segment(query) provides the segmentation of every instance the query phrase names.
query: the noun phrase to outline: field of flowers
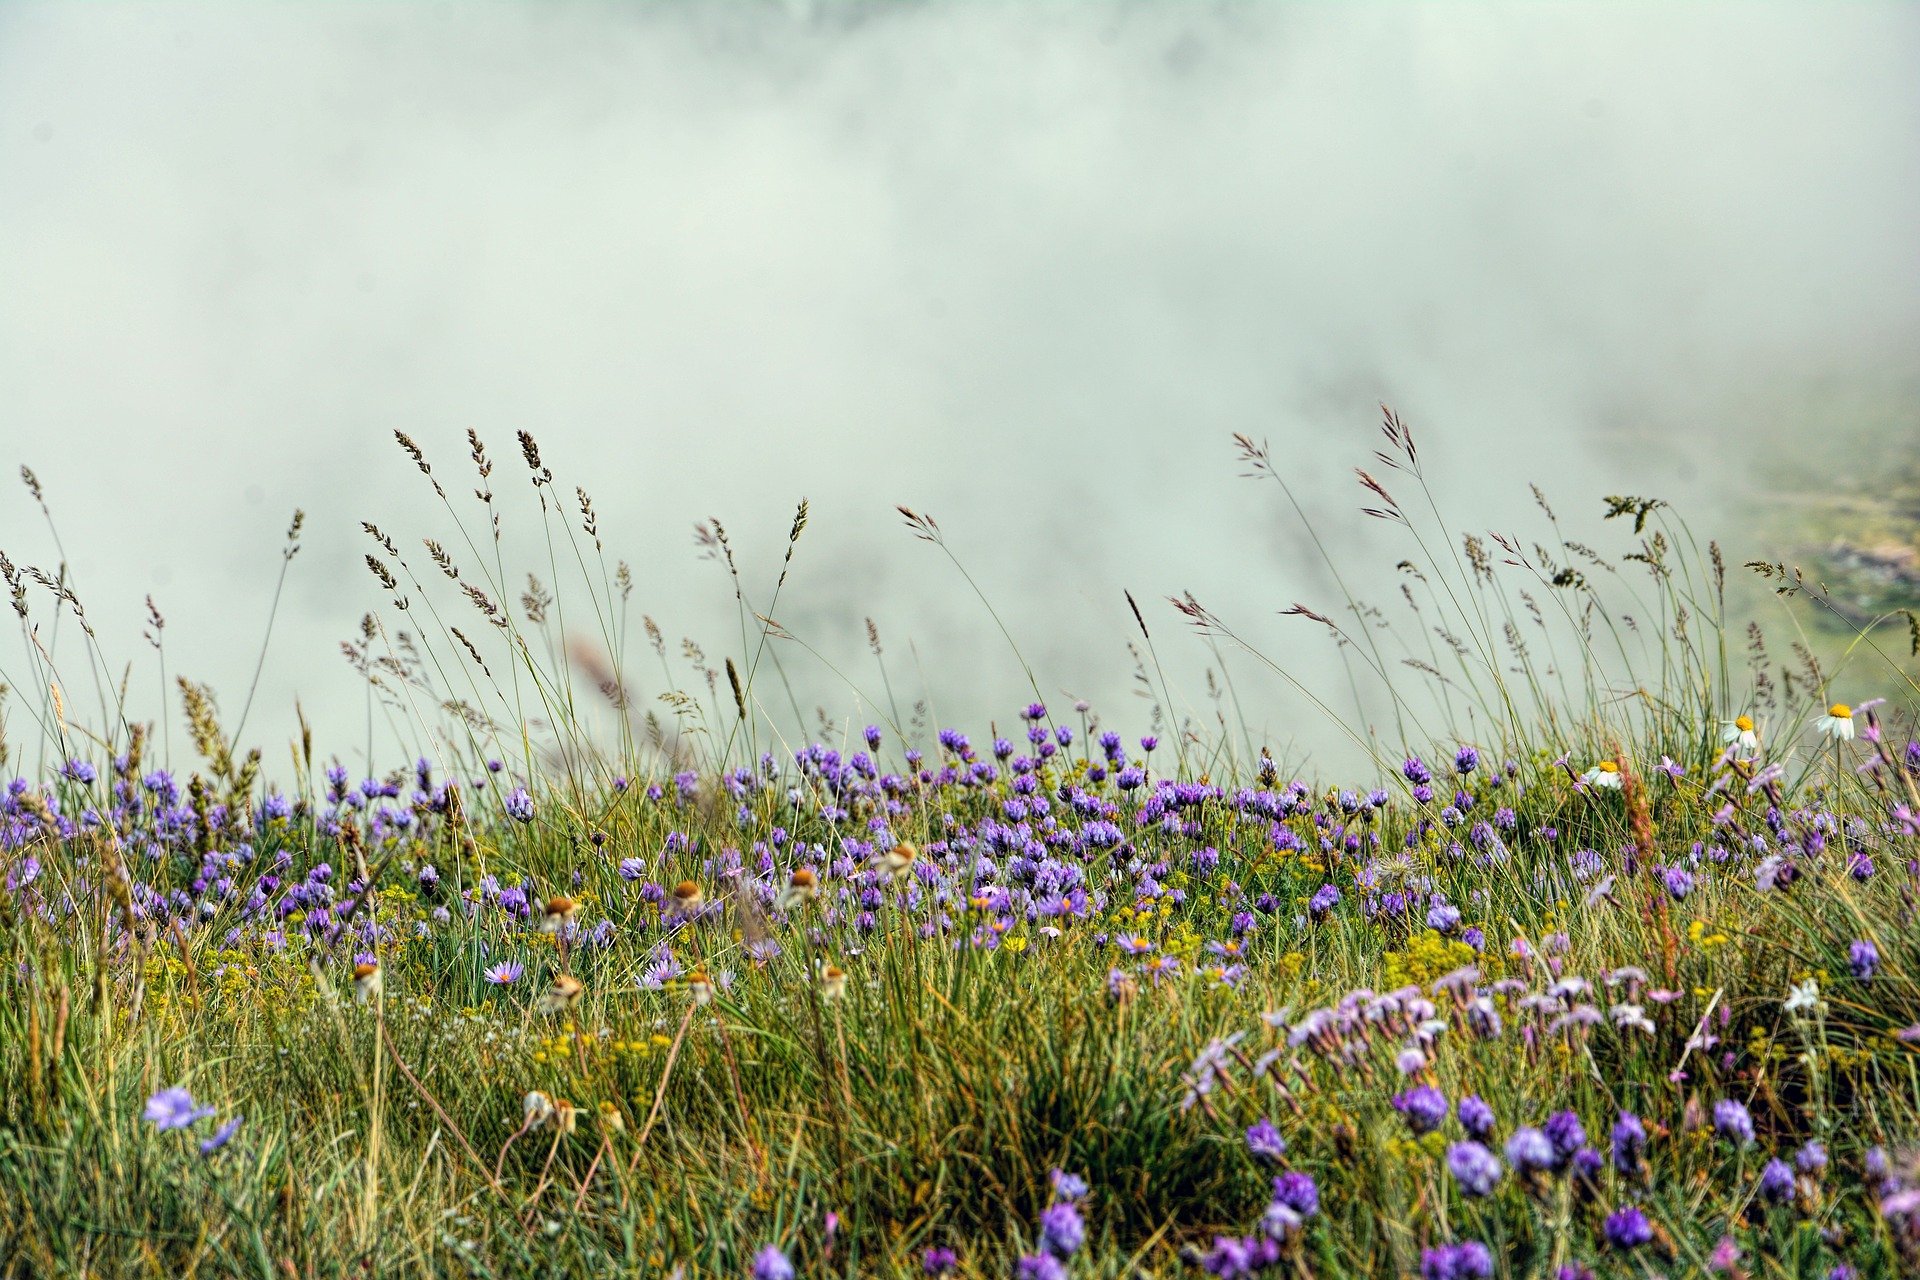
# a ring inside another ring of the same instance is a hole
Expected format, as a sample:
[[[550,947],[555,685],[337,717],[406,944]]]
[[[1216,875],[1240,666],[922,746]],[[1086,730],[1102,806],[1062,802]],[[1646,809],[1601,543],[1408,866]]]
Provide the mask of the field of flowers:
[[[1038,693],[998,729],[925,725],[917,715],[826,726],[803,744],[775,737],[758,707],[769,648],[798,643],[743,589],[740,650],[660,695],[673,724],[642,713],[609,622],[606,658],[560,634],[548,589],[535,583],[516,614],[506,573],[456,569],[447,547],[499,545],[491,462],[476,439],[482,518],[425,545],[434,565],[416,578],[398,542],[374,526],[373,578],[394,597],[390,623],[370,615],[347,655],[386,702],[429,705],[441,754],[350,771],[303,740],[278,773],[224,729],[205,690],[181,685],[192,758],[156,749],[156,729],[110,717],[80,728],[37,618],[85,612],[59,577],[0,558],[25,643],[0,794],[0,1276],[1885,1276],[1920,1273],[1920,745],[1908,739],[1906,654],[1873,654],[1835,674],[1802,648],[1779,663],[1728,608],[1729,572],[1718,546],[1699,547],[1661,503],[1609,499],[1609,557],[1562,535],[1461,537],[1429,499],[1423,519],[1390,492],[1425,488],[1411,435],[1389,416],[1383,480],[1362,473],[1370,514],[1407,527],[1412,622],[1396,634],[1352,599],[1339,611],[1296,608],[1311,642],[1340,645],[1385,727],[1344,721],[1376,764],[1349,786],[1180,717],[1169,699],[1127,731]],[[1147,653],[1183,628],[1285,676],[1190,596],[1136,615]],[[542,519],[595,564],[595,514],[554,496],[552,474],[522,440]],[[623,566],[584,587],[603,620],[621,615]],[[1818,588],[1771,564],[1755,578],[1819,610]],[[1242,462],[1286,490],[1263,446],[1241,440]],[[569,688],[599,685],[607,733]],[[945,535],[915,512],[915,534],[947,552]]]

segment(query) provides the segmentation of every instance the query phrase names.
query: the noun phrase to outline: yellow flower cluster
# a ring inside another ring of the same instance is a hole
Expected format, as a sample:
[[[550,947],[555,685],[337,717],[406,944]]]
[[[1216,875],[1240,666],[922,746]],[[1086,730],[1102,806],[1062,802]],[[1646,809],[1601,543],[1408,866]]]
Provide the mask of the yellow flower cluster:
[[[1131,905],[1122,905],[1113,909],[1110,916],[1115,925],[1122,928],[1137,927],[1150,924],[1152,921],[1170,916],[1173,909],[1172,903],[1164,899],[1156,904],[1150,905],[1143,909],[1137,909]]]
[[[1183,920],[1171,930],[1163,943],[1163,950],[1185,962],[1192,962],[1199,953],[1204,941],[1189,922]]]
[[[1688,925],[1688,939],[1703,949],[1708,949],[1725,944],[1730,940],[1724,932],[1710,931],[1711,927],[1707,920],[1696,918]]]
[[[1464,942],[1447,938],[1433,930],[1426,930],[1409,941],[1406,951],[1385,953],[1385,984],[1388,989],[1409,985],[1427,986],[1435,979],[1476,960],[1476,952]]]

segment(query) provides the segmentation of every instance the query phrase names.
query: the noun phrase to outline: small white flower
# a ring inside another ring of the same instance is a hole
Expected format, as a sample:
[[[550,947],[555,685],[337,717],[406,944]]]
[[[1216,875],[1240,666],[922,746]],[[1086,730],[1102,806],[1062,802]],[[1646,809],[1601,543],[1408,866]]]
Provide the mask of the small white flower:
[[[1743,714],[1724,724],[1722,738],[1723,742],[1734,747],[1741,753],[1747,753],[1756,750],[1758,746],[1758,738],[1754,722],[1750,716]]]
[[[1582,781],[1589,786],[1606,789],[1620,789],[1624,783],[1618,763],[1612,760],[1601,760],[1582,776]]]
[[[1646,1016],[1643,1006],[1633,1003],[1621,1003],[1613,1006],[1609,1013],[1618,1029],[1636,1028],[1650,1035],[1655,1033],[1656,1029],[1652,1021]]]
[[[1846,704],[1836,703],[1828,707],[1827,714],[1816,722],[1816,730],[1823,736],[1837,740],[1850,740],[1855,737],[1854,710]]]
[[[1784,1010],[1790,1014],[1806,1011],[1818,1012],[1824,1008],[1817,981],[1811,977],[1807,980],[1792,987],[1789,996],[1783,1004]]]

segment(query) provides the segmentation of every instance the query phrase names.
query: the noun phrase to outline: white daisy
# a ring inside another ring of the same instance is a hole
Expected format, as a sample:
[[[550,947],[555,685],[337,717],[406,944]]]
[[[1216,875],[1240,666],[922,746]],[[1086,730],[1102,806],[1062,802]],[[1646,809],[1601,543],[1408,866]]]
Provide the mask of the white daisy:
[[[1723,742],[1734,747],[1741,753],[1747,753],[1756,750],[1758,746],[1758,738],[1754,722],[1750,716],[1743,714],[1724,724],[1722,738]]]
[[[1582,776],[1582,781],[1589,786],[1607,789],[1619,789],[1624,785],[1618,762],[1611,760],[1601,760]]]
[[[1836,703],[1828,707],[1827,714],[1816,722],[1815,728],[1821,735],[1837,740],[1852,740],[1855,736],[1854,709],[1846,704]]]

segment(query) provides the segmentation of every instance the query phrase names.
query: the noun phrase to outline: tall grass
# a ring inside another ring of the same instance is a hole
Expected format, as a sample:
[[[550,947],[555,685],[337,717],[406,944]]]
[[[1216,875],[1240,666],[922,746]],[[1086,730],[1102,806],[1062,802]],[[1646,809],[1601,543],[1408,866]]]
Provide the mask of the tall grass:
[[[1744,620],[1739,572],[1656,499],[1608,498],[1605,553],[1570,532],[1540,494],[1537,532],[1459,529],[1431,489],[1411,428],[1390,413],[1360,501],[1407,537],[1397,607],[1363,600],[1321,529],[1308,528],[1341,598],[1287,609],[1308,642],[1337,646],[1343,687],[1326,688],[1260,643],[1254,620],[1182,594],[1164,611],[1131,604],[1151,734],[1126,742],[1089,708],[1051,709],[1009,626],[1021,735],[981,746],[900,697],[871,622],[872,678],[778,621],[809,517],[800,503],[774,580],[756,584],[717,519],[698,534],[735,596],[738,630],[717,656],[632,614],[633,570],[608,556],[590,495],[563,495],[535,440],[522,434],[513,488],[477,435],[467,441],[474,491],[457,499],[418,443],[398,440],[433,500],[420,527],[367,524],[367,568],[385,600],[342,648],[366,686],[367,741],[400,751],[394,773],[356,779],[303,733],[283,774],[223,722],[212,692],[175,676],[190,765],[133,714],[67,572],[0,561],[21,634],[2,763],[21,773],[0,804],[0,1275],[744,1275],[769,1245],[805,1275],[921,1275],[952,1251],[960,1274],[1154,1275],[1256,1268],[1325,1276],[1463,1274],[1443,1247],[1484,1242],[1500,1276],[1893,1273],[1920,1262],[1920,1074],[1920,961],[1913,914],[1920,749],[1902,745],[1915,687],[1869,627],[1839,675],[1797,642],[1783,662]],[[1346,786],[1287,780],[1243,712],[1250,668],[1289,688],[1369,765]],[[1470,1196],[1447,1167],[1472,1094],[1497,1117],[1491,1146],[1570,1111],[1596,1154],[1533,1173],[1508,1160],[1491,1195]],[[820,663],[880,725],[807,723],[788,668]],[[1212,659],[1208,711],[1176,699],[1162,620],[1189,626]],[[1059,1169],[1086,1177],[1084,1246],[1040,1235]],[[142,1118],[150,1097],[179,1084],[214,1113],[176,1130]],[[1302,513],[1266,446],[1239,439],[1241,463]],[[923,513],[902,513],[969,586],[962,548]],[[1315,1211],[1272,1207],[1281,1170],[1314,1179]],[[507,520],[530,517],[537,565],[509,570]],[[1649,1139],[1614,1160],[1607,1136],[1623,1111],[1641,1118]],[[1450,1115],[1429,1132],[1410,1118],[1419,1087],[1441,1093]],[[1797,598],[1820,590],[1778,563],[1751,575]],[[84,718],[68,702],[76,651],[99,705]],[[1753,1142],[1715,1131],[1716,1103],[1751,1114]],[[1822,1143],[1781,1191],[1764,1166]],[[149,605],[148,639],[164,686],[163,618]],[[1878,690],[1894,701],[1838,714],[1834,701]],[[1648,1220],[1646,1242],[1608,1218],[1631,1208]],[[1267,1120],[1286,1150],[1244,1136]]]

